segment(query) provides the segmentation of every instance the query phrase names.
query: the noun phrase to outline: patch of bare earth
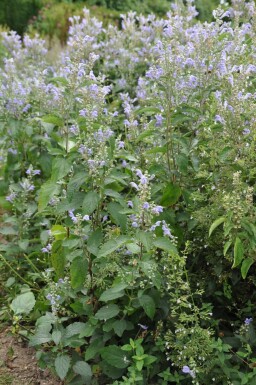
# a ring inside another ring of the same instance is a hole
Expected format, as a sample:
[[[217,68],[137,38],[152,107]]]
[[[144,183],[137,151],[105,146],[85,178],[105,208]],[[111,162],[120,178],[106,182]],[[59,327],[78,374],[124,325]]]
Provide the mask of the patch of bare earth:
[[[17,340],[17,338],[11,336],[7,329],[0,332],[0,385],[62,385],[48,370],[41,370],[37,365],[35,354],[35,350],[27,347],[25,343]]]

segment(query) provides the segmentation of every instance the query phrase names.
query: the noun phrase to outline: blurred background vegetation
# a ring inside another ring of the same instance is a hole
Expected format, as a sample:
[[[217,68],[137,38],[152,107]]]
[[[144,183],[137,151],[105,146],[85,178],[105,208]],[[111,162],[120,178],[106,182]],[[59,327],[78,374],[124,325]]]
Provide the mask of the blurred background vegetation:
[[[85,6],[91,10],[92,15],[102,20],[105,25],[111,22],[118,25],[120,18],[119,14],[131,10],[145,14],[153,12],[162,17],[170,8],[171,0],[76,0],[0,0],[0,21],[1,29],[6,28],[17,31],[21,36],[26,32],[34,33],[36,31],[51,41],[53,38],[57,37],[63,45],[66,41],[69,24],[68,18],[73,15],[77,15],[82,14],[82,10]],[[199,18],[202,20],[211,20],[212,15],[212,11],[218,4],[219,0],[195,0],[196,6],[199,12]]]

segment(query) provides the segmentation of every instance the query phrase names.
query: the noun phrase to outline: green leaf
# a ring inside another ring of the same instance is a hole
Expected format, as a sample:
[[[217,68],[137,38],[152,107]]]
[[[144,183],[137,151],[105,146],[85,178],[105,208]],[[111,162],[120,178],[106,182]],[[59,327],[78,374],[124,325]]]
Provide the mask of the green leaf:
[[[112,202],[108,204],[108,211],[113,219],[114,223],[119,226],[120,226],[123,232],[125,232],[127,224],[127,216],[119,212],[123,210],[123,208],[120,204],[115,202]]]
[[[84,377],[86,381],[90,381],[92,377],[92,371],[90,366],[87,362],[83,361],[77,361],[73,367],[73,371],[77,374],[78,374],[83,377]]]
[[[52,165],[52,169],[51,180],[56,182],[57,181],[65,177],[69,172],[71,167],[71,163],[66,158],[60,157],[62,158],[55,158],[53,161]]]
[[[47,206],[50,200],[53,196],[59,192],[60,187],[55,181],[49,180],[47,182],[42,185],[40,190],[39,193],[38,208],[39,212],[43,211]]]
[[[44,344],[49,342],[52,341],[52,337],[49,331],[39,328],[35,334],[30,339],[29,347],[30,346],[36,346]]]
[[[55,369],[57,374],[63,382],[68,372],[70,366],[71,360],[71,359],[68,355],[64,354],[56,357],[55,362]]]
[[[53,225],[51,229],[51,235],[57,240],[61,240],[65,239],[65,238],[67,235],[67,230],[63,227],[65,226],[57,225]]]
[[[210,237],[212,233],[218,226],[224,222],[225,222],[225,217],[220,217],[216,219],[212,224],[209,230],[209,237]]]
[[[167,151],[167,150],[166,146],[156,146],[151,149],[146,151],[146,154],[151,154],[162,153],[166,153]]]
[[[190,116],[188,116],[180,112],[176,112],[178,113],[174,113],[171,119],[172,125],[174,125],[174,126],[184,122],[189,121],[194,118]]]
[[[101,355],[104,361],[116,368],[122,369],[126,368],[129,364],[129,360],[126,359],[127,353],[118,347],[114,345],[109,345],[111,346],[106,347],[101,350]]]
[[[100,200],[99,196],[96,192],[90,191],[85,196],[83,201],[82,208],[84,214],[88,215],[92,214],[94,210],[98,207],[99,201]]]
[[[179,153],[176,158],[176,162],[178,166],[179,170],[182,174],[186,175],[188,170],[188,156],[182,153]]]
[[[153,299],[148,295],[142,295],[142,296],[138,298],[140,304],[143,308],[145,312],[150,319],[153,319],[155,314],[156,309],[155,307],[155,303]]]
[[[233,268],[237,267],[242,261],[244,253],[244,248],[242,243],[239,237],[236,237],[234,248],[234,261],[232,267]]]
[[[53,124],[55,126],[63,126],[63,120],[59,117],[55,115],[49,114],[50,115],[46,115],[42,117],[42,120],[43,122]]]
[[[112,239],[105,243],[101,248],[99,252],[98,257],[104,257],[112,253],[118,249],[129,241],[129,238],[125,236],[119,236],[119,237]]]
[[[120,337],[122,337],[123,333],[126,329],[127,324],[125,320],[121,319],[122,320],[118,320],[114,322],[113,327],[116,334]]]
[[[164,207],[173,205],[177,203],[180,197],[182,192],[180,187],[177,185],[172,183],[168,183],[163,192],[163,195],[161,201],[161,205],[165,206]]]
[[[80,188],[85,182],[88,175],[88,173],[84,171],[81,171],[74,175],[70,180],[67,187],[67,195],[69,199],[77,192],[78,192]]]
[[[84,356],[86,361],[90,360],[94,358],[99,355],[100,349],[102,349],[104,346],[104,342],[103,338],[98,338],[93,340],[92,340],[87,348]]]
[[[145,231],[138,231],[138,233],[136,235],[137,240],[141,242],[146,249],[147,253],[148,252],[151,250],[152,242],[152,234],[144,232]]]
[[[118,306],[114,304],[110,304],[108,305],[103,307],[95,314],[95,318],[101,320],[106,320],[110,319],[114,317],[118,314],[119,314],[120,310]]]
[[[227,241],[224,246],[224,250],[223,251],[225,257],[228,250],[232,244],[232,241]]]
[[[153,241],[153,245],[156,247],[168,252],[168,253],[173,254],[178,254],[178,251],[175,245],[167,238],[163,237],[160,237]]]
[[[56,274],[57,279],[62,278],[64,277],[65,263],[65,257],[61,241],[55,241],[52,246],[51,261]]]
[[[84,337],[88,337],[92,336],[92,335],[97,327],[98,326],[93,325],[88,322],[86,322],[83,329],[80,333],[79,336],[80,338]]]
[[[245,279],[247,275],[250,268],[255,261],[253,258],[245,258],[247,259],[243,260],[241,268],[241,274],[243,279]]]
[[[81,332],[84,331],[86,324],[82,322],[75,322],[67,326],[65,333],[65,338],[69,338],[75,335],[80,335]]]
[[[27,314],[31,312],[34,307],[36,302],[35,299],[34,295],[32,292],[29,292],[18,295],[14,300],[13,300],[10,306],[12,310],[15,314]]]
[[[141,248],[138,244],[131,242],[132,243],[127,243],[126,248],[127,246],[127,250],[133,254],[137,254],[141,252]]]
[[[156,130],[155,132],[155,129],[149,129],[144,131],[136,138],[136,142],[142,141],[146,138],[151,136],[155,134]]]
[[[57,330],[54,330],[52,333],[52,339],[56,346],[57,345],[60,343],[62,335],[61,331]]]
[[[102,294],[99,299],[101,301],[105,302],[125,296],[124,295],[124,290],[128,285],[124,283],[120,283],[102,293]]]
[[[87,275],[88,267],[88,261],[83,257],[78,256],[72,261],[70,269],[71,281],[71,285],[74,290],[78,289],[82,287],[85,281]]]
[[[98,255],[99,247],[101,243],[103,238],[103,234],[101,230],[102,229],[96,229],[89,237],[87,241],[87,250],[91,253],[96,256]]]

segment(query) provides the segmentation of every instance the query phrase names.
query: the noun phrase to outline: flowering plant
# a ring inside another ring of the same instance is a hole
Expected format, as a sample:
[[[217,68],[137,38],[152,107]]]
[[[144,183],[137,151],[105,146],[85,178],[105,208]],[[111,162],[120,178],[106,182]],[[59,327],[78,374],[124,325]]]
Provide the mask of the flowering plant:
[[[122,16],[122,29],[113,26],[105,27],[85,9],[83,17],[71,17],[67,46],[54,64],[50,61],[43,41],[38,37],[21,39],[15,32],[3,33],[1,43],[4,56],[0,71],[0,130],[1,172],[0,189],[5,211],[0,231],[6,241],[1,246],[1,268],[8,279],[6,283],[7,301],[1,317],[13,316],[14,331],[26,335],[38,350],[37,356],[42,367],[50,366],[66,384],[178,384],[241,384],[253,384],[255,380],[255,345],[253,300],[255,281],[253,275],[256,239],[254,198],[255,164],[255,30],[256,13],[254,3],[234,0],[231,8],[226,3],[214,12],[215,22],[198,23],[196,8],[191,0],[186,5],[175,3],[165,19],[131,13]]]

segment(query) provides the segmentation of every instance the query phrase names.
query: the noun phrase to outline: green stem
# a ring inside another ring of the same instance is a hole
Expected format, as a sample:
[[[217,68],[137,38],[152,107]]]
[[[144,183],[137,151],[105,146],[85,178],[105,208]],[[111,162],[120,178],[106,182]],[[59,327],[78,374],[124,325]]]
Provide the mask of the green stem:
[[[6,259],[2,256],[4,255],[0,254],[0,259],[4,260],[3,261],[8,267],[19,279],[25,283],[30,286],[34,286],[32,284],[25,279],[18,273],[13,268],[7,260],[6,262]],[[37,290],[36,288],[35,290]]]

